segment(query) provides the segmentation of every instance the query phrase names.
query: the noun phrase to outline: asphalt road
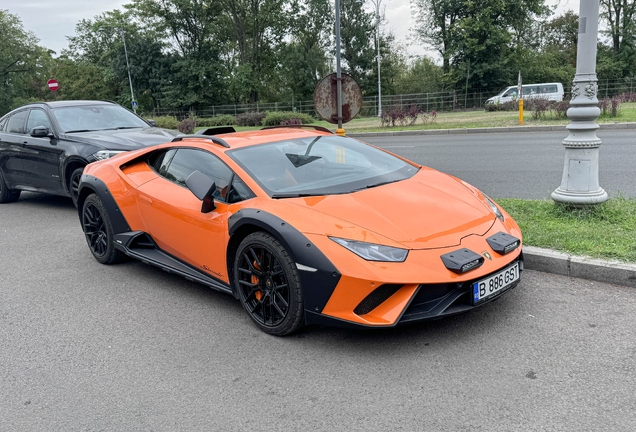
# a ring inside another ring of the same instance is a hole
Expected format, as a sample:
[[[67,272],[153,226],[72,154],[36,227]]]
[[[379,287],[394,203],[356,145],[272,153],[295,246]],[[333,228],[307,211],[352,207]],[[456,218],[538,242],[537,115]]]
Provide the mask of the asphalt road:
[[[391,151],[415,162],[456,176],[472,184],[493,198],[547,199],[552,191],[560,186],[563,170],[565,149],[561,144],[568,132],[534,132],[530,133],[501,133],[368,137],[360,139]],[[605,130],[597,132],[603,143],[600,149],[600,185],[613,197],[620,191],[624,196],[636,197],[636,129],[622,130]]]
[[[526,271],[518,287],[497,301],[474,312],[449,319],[383,331],[356,331],[314,326],[284,339],[269,336],[256,329],[235,299],[137,262],[103,267],[90,255],[70,200],[27,193],[19,202],[0,206],[0,431],[178,431],[300,430],[561,431],[636,431],[636,313],[636,293],[633,289]]]

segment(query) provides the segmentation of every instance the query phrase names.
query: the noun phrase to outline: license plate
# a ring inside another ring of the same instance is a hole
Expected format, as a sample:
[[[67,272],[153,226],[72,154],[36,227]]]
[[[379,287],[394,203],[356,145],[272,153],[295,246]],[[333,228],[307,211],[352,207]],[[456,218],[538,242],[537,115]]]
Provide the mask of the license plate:
[[[499,292],[503,291],[520,278],[519,267],[519,263],[517,262],[511,266],[489,277],[476,282],[473,285],[473,303],[476,304]]]

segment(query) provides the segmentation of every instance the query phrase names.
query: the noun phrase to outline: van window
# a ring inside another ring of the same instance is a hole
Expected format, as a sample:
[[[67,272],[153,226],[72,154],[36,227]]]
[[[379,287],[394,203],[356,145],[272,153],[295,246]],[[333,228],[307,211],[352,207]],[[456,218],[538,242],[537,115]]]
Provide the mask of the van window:
[[[541,92],[542,94],[547,93],[557,93],[558,91],[557,86],[555,85],[545,85],[541,87]]]

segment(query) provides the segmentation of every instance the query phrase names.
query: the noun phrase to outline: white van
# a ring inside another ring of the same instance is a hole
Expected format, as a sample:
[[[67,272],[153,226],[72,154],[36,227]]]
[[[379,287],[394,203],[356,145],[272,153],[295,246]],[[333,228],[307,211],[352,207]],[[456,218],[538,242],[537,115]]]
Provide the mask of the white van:
[[[541,83],[539,84],[534,84],[522,85],[523,97],[525,99],[538,97],[547,99],[551,101],[561,102],[564,98],[564,91],[562,83]],[[505,89],[495,96],[490,98],[486,102],[486,104],[491,104],[502,103],[518,99],[518,86],[510,86]]]

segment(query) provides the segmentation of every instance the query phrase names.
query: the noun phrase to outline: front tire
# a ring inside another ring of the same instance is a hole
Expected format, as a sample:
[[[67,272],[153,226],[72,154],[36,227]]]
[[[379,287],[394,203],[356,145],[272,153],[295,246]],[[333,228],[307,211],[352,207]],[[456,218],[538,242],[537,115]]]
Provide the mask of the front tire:
[[[14,202],[18,200],[21,192],[20,190],[9,189],[6,184],[1,170],[0,171],[0,203],[7,203]]]
[[[85,167],[81,167],[74,170],[71,175],[69,180],[68,189],[73,203],[76,208],[78,207],[79,189],[79,184]]]
[[[114,234],[111,222],[107,212],[98,196],[92,193],[84,202],[82,210],[82,225],[89,248],[96,259],[103,264],[113,264],[122,260],[123,254],[114,247]]]
[[[278,336],[284,336],[297,330],[302,326],[304,309],[300,279],[296,268],[295,263],[283,246],[272,236],[263,232],[257,232],[249,235],[243,240],[239,246],[234,264],[234,271],[236,288],[242,305],[254,323],[262,330],[267,333]]]

